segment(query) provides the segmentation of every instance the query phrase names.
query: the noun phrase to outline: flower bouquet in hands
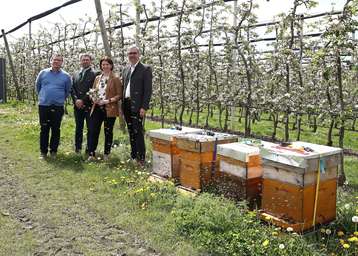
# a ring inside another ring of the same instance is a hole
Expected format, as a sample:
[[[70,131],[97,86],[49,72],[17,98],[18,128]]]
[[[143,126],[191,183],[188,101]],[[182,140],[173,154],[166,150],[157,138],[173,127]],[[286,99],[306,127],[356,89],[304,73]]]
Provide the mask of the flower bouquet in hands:
[[[87,94],[93,102],[93,104],[91,108],[90,115],[91,116],[94,110],[96,103],[97,102],[102,99],[100,98],[102,97],[100,97],[98,88],[91,88],[87,93]]]

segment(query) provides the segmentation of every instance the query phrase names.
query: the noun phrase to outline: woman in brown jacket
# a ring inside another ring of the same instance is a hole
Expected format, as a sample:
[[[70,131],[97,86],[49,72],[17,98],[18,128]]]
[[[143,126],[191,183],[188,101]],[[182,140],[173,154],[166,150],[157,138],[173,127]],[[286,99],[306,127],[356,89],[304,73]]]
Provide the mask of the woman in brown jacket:
[[[95,78],[93,86],[96,95],[91,97],[94,104],[94,106],[91,112],[89,126],[89,143],[88,141],[89,160],[93,160],[95,157],[95,153],[98,143],[99,136],[101,129],[102,123],[104,123],[104,133],[105,137],[104,152],[104,160],[108,159],[110,153],[113,140],[113,129],[116,118],[119,116],[119,101],[122,97],[123,87],[121,80],[112,72],[113,68],[113,62],[109,57],[105,57],[100,60],[100,68],[103,72]]]

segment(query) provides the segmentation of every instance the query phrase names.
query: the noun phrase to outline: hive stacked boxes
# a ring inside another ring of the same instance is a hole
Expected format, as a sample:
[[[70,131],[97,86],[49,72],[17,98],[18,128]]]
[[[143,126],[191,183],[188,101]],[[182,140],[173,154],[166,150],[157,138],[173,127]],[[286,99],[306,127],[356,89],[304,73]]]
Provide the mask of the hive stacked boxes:
[[[176,140],[175,136],[181,134],[202,132],[203,130],[201,129],[185,127],[175,127],[171,128],[164,128],[160,129],[152,130],[147,133],[150,138],[152,143],[153,160],[152,158],[153,169],[153,173],[165,178],[179,179],[179,151],[176,145]]]
[[[163,129],[153,130],[149,132],[153,147],[153,172],[163,177],[170,177],[178,180],[182,187],[199,191],[204,189],[209,185],[213,185],[214,190],[236,200],[247,200],[251,206],[260,207],[264,219],[284,228],[290,227],[297,232],[302,232],[311,228],[317,224],[325,224],[335,219],[336,211],[337,174],[342,155],[342,149],[303,142],[294,142],[290,144],[280,145],[263,141],[259,141],[253,145],[247,145],[243,142],[237,142],[239,136],[222,133],[218,133],[197,129],[182,127],[182,129]]]
[[[206,132],[202,132],[200,133],[190,133],[176,136],[177,147],[180,151],[180,165],[179,169],[180,183],[184,187],[197,190],[201,190],[212,182],[214,178],[218,163],[217,158],[217,145],[222,144],[236,142],[239,136],[224,133]]]
[[[309,229],[317,224],[327,223],[335,219],[336,215],[336,205],[337,173],[342,151],[341,149],[308,143],[302,142],[294,142],[288,146],[282,146],[264,141],[261,148],[261,155],[263,159],[263,167],[262,216],[285,228],[290,227],[299,232]]]
[[[218,190],[228,197],[240,200],[244,199],[249,201],[251,205],[259,205],[260,201],[262,170],[260,151],[258,147],[237,142],[239,143],[231,143],[218,146],[217,153],[220,160],[218,176],[218,185],[217,183]]]

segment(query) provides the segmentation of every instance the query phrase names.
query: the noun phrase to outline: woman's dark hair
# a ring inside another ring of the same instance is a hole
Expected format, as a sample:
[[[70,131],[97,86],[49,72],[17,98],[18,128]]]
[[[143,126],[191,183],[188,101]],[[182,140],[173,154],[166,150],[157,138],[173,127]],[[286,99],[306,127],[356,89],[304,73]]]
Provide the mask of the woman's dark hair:
[[[102,70],[102,62],[104,61],[108,62],[111,66],[111,70],[113,71],[114,65],[112,59],[107,56],[106,56],[104,57],[100,60],[100,61],[99,65],[101,70]]]

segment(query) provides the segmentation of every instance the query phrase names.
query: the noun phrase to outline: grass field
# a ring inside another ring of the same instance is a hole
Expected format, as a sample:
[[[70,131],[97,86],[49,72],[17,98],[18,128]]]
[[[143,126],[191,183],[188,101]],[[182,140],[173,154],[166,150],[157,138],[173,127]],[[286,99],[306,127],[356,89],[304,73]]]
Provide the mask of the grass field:
[[[204,193],[194,198],[184,196],[177,193],[172,183],[158,184],[147,181],[150,166],[141,170],[129,161],[129,148],[127,136],[116,127],[115,138],[120,146],[113,149],[110,161],[104,162],[100,160],[90,163],[83,161],[82,157],[73,153],[74,121],[71,110],[63,119],[61,143],[57,159],[39,160],[38,138],[39,128],[36,108],[22,104],[10,103],[0,106],[0,255],[249,255],[357,255],[358,247],[358,238],[357,227],[352,221],[352,217],[358,214],[358,158],[345,157],[345,162],[348,184],[338,189],[337,220],[317,231],[303,236],[279,230],[273,226],[262,223],[257,216],[257,211],[249,211],[244,203],[237,203],[209,193]],[[146,121],[146,130],[159,127],[158,123]],[[147,140],[148,150],[150,159],[150,146]]]
[[[307,141],[323,145],[327,143],[328,123],[318,120],[317,123],[318,127],[316,132],[312,132],[313,128],[308,126],[307,114],[302,117],[301,136],[301,141]],[[271,137],[273,130],[273,121],[269,121],[269,115],[266,113],[262,113],[261,120],[251,124],[251,131],[253,135]],[[344,143],[344,148],[353,150],[358,152],[358,132],[357,127],[355,131],[347,129],[345,132]],[[235,131],[239,131],[244,132],[244,117],[240,123],[239,120],[239,113],[235,113],[233,121],[229,119],[228,124],[228,129]],[[209,118],[209,127],[215,128],[219,128],[219,116],[218,111],[214,111],[213,116]],[[289,137],[291,141],[295,141],[297,137],[297,129],[292,130],[294,119],[293,115],[290,119],[290,124]],[[284,124],[280,122],[277,128],[276,140],[283,140],[284,136]],[[333,146],[339,146],[339,130],[334,127],[332,135]],[[199,127],[205,127],[206,113],[200,113],[199,118]],[[185,112],[183,116],[183,122],[188,123],[190,116],[189,112]],[[164,117],[167,119],[174,120],[174,113],[169,113]],[[160,116],[160,110],[155,108],[153,114],[158,117]],[[346,127],[351,128],[353,122],[347,122]],[[195,124],[196,116],[194,113],[192,120]],[[280,116],[280,121],[284,117]]]

